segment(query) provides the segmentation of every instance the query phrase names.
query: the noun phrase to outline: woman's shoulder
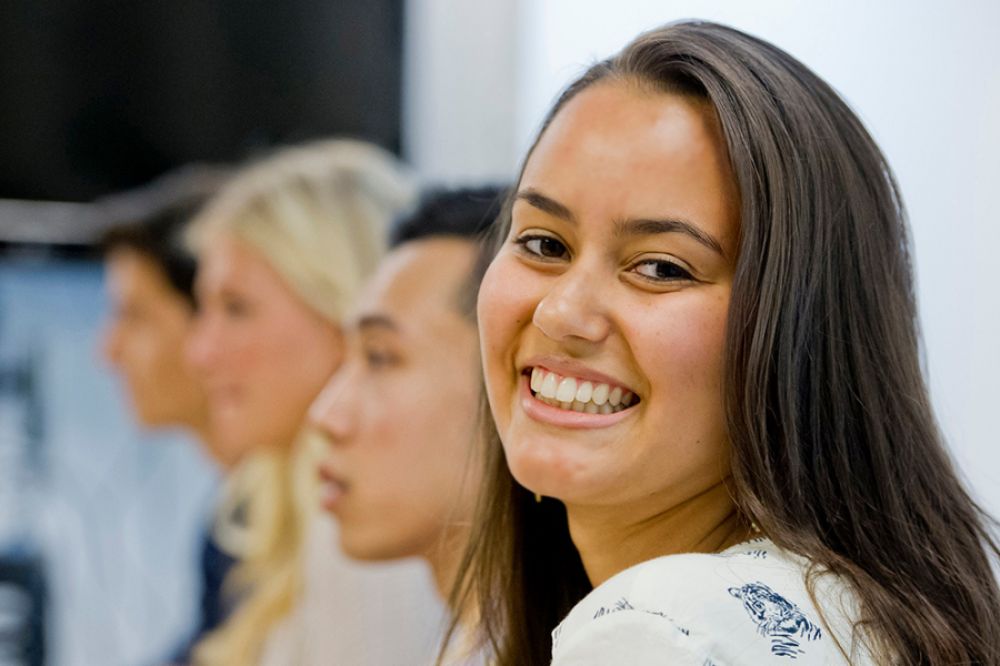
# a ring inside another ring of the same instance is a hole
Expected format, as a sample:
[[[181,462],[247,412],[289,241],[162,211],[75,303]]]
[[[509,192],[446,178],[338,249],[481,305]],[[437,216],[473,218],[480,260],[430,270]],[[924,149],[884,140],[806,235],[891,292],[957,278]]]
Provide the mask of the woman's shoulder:
[[[857,618],[855,599],[847,585],[834,575],[818,573],[811,595],[806,583],[809,561],[782,550],[765,538],[758,538],[715,554],[687,554],[662,557],[628,568],[595,589],[576,606],[553,633],[553,663],[562,666],[572,664],[627,663],[638,665],[663,662],[667,655],[673,659],[668,663],[725,666],[783,663],[792,658],[808,664],[869,664],[864,652],[852,643],[852,628]]]

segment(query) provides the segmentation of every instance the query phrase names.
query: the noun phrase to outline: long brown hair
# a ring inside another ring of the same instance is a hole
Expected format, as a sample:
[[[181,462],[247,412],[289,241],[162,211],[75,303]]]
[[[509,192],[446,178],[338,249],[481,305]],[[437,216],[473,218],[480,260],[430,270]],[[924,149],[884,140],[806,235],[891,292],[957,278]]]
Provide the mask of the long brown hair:
[[[957,476],[936,423],[921,370],[920,345],[907,224],[899,192],[886,160],[862,124],[836,92],[798,61],[771,44],[730,28],[705,22],[681,22],[643,34],[614,57],[594,66],[564,92],[548,115],[539,136],[570,99],[599,80],[624,80],[653,90],[706,98],[717,112],[741,197],[740,244],[727,327],[725,398],[735,500],[740,511],[779,546],[811,560],[809,583],[826,570],[848,581],[860,602],[857,634],[882,661],[910,664],[1000,664],[1000,591],[990,565],[1000,554],[994,535],[995,524],[970,497]],[[478,622],[482,638],[500,666],[530,666],[550,663],[550,631],[591,588],[569,533],[563,505],[549,498],[540,504],[510,476],[495,428],[486,437],[488,469],[475,528],[453,593],[452,606]],[[496,223],[497,238],[505,238],[511,222],[509,201]]]

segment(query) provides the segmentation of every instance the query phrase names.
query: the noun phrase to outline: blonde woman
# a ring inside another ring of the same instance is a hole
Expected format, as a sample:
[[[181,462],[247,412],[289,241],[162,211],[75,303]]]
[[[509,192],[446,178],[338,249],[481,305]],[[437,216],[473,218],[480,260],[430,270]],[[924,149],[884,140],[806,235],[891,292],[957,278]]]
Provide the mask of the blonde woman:
[[[200,317],[188,352],[207,389],[213,426],[220,436],[254,452],[235,471],[216,529],[220,543],[242,561],[226,584],[237,603],[229,621],[195,647],[194,663],[212,665],[343,663],[404,663],[415,653],[432,649],[434,623],[410,622],[410,617],[435,617],[432,588],[418,569],[404,568],[360,570],[330,557],[330,528],[309,510],[316,504],[308,434],[301,429],[308,406],[343,359],[344,344],[340,323],[348,304],[382,255],[386,222],[411,205],[416,190],[395,160],[384,151],[356,141],[336,140],[287,150],[246,169],[225,188],[193,223],[191,239],[199,258],[196,292]],[[389,645],[373,633],[396,615],[407,628]],[[318,532],[324,532],[324,558],[309,558],[307,544]]]

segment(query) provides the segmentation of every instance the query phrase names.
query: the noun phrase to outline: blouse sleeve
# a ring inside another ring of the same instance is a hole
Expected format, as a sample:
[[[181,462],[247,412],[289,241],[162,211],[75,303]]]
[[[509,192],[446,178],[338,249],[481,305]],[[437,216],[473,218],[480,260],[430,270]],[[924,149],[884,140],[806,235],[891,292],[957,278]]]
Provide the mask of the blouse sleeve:
[[[689,647],[683,644],[684,635],[674,626],[660,617],[640,612],[623,611],[607,615],[591,622],[560,646],[553,659],[552,666],[607,666],[611,664],[628,664],[632,666],[662,666],[667,663],[673,666],[714,666],[712,660],[706,655],[695,654]]]

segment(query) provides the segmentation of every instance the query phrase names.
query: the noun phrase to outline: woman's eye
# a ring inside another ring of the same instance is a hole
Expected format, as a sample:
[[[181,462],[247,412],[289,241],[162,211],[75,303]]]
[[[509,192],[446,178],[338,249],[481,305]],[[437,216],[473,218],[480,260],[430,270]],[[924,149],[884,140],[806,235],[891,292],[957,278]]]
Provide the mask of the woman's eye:
[[[635,272],[650,280],[661,281],[665,281],[688,280],[693,279],[691,273],[677,264],[666,260],[658,259],[656,260],[646,260],[636,264],[634,268]]]
[[[537,236],[525,236],[518,238],[516,242],[526,251],[532,255],[542,258],[549,259],[557,259],[564,258],[568,253],[566,246],[560,241],[550,236]]]

